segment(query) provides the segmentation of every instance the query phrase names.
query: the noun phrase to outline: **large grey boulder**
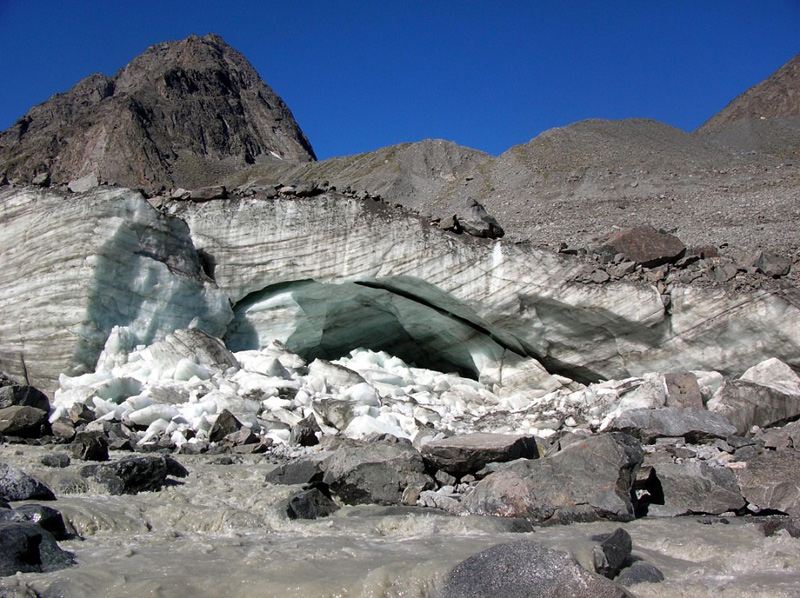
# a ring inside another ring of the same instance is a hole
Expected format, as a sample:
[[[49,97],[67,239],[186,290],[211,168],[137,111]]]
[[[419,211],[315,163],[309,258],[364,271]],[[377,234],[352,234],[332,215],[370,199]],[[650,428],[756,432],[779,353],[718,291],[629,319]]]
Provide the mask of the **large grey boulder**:
[[[4,463],[0,462],[0,501],[43,500],[56,500],[53,492],[45,485],[17,468]]]
[[[652,443],[656,438],[667,437],[682,437],[693,443],[706,438],[725,438],[736,433],[737,428],[729,423],[726,418],[719,414],[702,409],[686,409],[673,407],[658,409],[633,409],[622,412],[612,421],[606,429],[610,431],[624,432],[633,436],[646,443]]]
[[[800,470],[800,453],[793,451],[772,452],[768,451],[748,460],[745,467],[734,470],[738,482],[743,496],[752,510],[775,510],[794,516],[800,516],[800,488],[797,483],[797,477]]]
[[[675,236],[667,233],[663,233],[650,226],[640,226],[621,231],[611,236],[601,248],[601,251],[613,257],[618,254],[622,255],[625,261],[630,261],[648,268],[656,267],[663,264],[675,262],[683,256],[686,250],[685,245]]]
[[[33,572],[37,573],[53,571],[65,568],[74,564],[73,556],[60,548],[52,535],[37,524],[29,522],[0,522],[0,576],[10,576],[18,572],[27,573]]]
[[[467,512],[511,517],[525,517],[538,522],[563,523],[604,519],[627,521],[634,519],[634,507],[631,497],[632,484],[643,458],[643,452],[638,442],[626,434],[612,433],[593,436],[572,443],[557,453],[541,459],[516,461],[483,479],[462,502]]]
[[[651,502],[648,508],[648,515],[663,516],[674,516],[690,514],[720,514],[730,511],[738,511],[746,505],[735,475],[731,469],[714,467],[702,462],[694,462],[685,464],[665,463],[656,463],[655,472],[663,494],[663,504]]]
[[[455,475],[460,475],[477,472],[490,462],[505,462],[521,458],[532,459],[539,456],[535,437],[509,434],[477,433],[430,441],[421,447],[422,458],[434,468]]]
[[[716,392],[708,404],[708,409],[725,417],[729,422],[735,426],[739,435],[745,435],[753,426],[766,427],[781,424],[800,416],[800,394],[788,394],[773,387],[758,384],[747,380],[729,380]]]
[[[464,214],[457,216],[457,220],[458,224],[463,231],[473,236],[494,239],[504,236],[504,231],[495,218],[488,213],[482,204],[473,199],[466,202],[466,210]]]
[[[442,598],[617,598],[630,597],[629,593],[609,580],[584,569],[567,553],[545,548],[528,539],[517,542],[495,546],[465,560],[451,570],[444,583]]]
[[[401,504],[404,490],[410,486],[421,490],[433,487],[433,480],[425,471],[425,465],[419,452],[407,441],[395,439],[393,441],[353,442],[343,442],[327,462],[323,482],[328,485],[332,494],[344,503],[352,505],[374,503],[386,505]]]
[[[168,475],[187,475],[184,469],[171,457],[161,455],[139,457],[128,457],[111,462],[85,466],[81,470],[81,475],[105,486],[111,495],[134,494],[141,492],[160,490],[166,482]]]
[[[0,408],[6,408],[12,406],[24,406],[33,407],[49,413],[50,407],[50,402],[47,396],[37,388],[31,386],[15,384],[0,386]]]
[[[48,412],[34,407],[19,405],[15,405],[0,410],[0,435],[16,436],[20,437],[37,438],[47,433],[49,429]]]

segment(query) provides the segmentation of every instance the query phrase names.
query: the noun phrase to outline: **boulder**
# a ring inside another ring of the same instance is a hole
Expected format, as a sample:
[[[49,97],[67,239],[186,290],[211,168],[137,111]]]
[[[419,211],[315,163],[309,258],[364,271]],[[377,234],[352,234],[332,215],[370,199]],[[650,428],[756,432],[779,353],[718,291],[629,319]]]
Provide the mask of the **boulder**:
[[[209,440],[212,442],[219,442],[242,429],[243,425],[229,410],[225,409],[218,414],[218,415],[209,432]]]
[[[107,439],[101,432],[93,431],[90,432],[84,431],[77,433],[75,438],[70,447],[73,458],[81,460],[92,461],[108,461],[109,457],[109,449]]]
[[[538,522],[564,523],[602,519],[628,521],[634,519],[634,507],[631,496],[632,486],[644,456],[641,447],[632,437],[618,433],[594,435],[572,443],[553,455],[541,459],[516,461],[483,479],[462,502],[466,510],[472,513],[528,518]]]
[[[744,380],[772,388],[784,393],[792,395],[800,395],[800,378],[791,367],[782,361],[776,358],[771,358],[749,368],[741,375],[740,380]]]
[[[654,496],[648,508],[648,515],[661,516],[673,516],[693,514],[713,514],[717,515],[730,511],[738,511],[744,507],[745,503],[735,475],[731,469],[710,466],[702,461],[684,464],[661,463],[655,464],[655,474],[660,486],[661,496]]]
[[[50,427],[48,420],[48,415],[47,411],[28,406],[14,405],[0,410],[0,435],[14,436],[30,438],[38,438],[48,433]]]
[[[54,453],[52,454],[44,455],[39,462],[48,467],[62,469],[67,467],[72,463],[68,455],[61,453]]]
[[[779,511],[795,517],[800,515],[800,488],[797,483],[797,473],[800,469],[800,453],[793,451],[774,452],[767,451],[748,460],[745,467],[734,470],[743,498],[747,501],[749,509],[756,511],[770,510]]]
[[[756,267],[758,271],[770,277],[777,278],[787,275],[790,271],[792,264],[792,259],[789,257],[781,256],[777,254],[765,252],[760,252],[751,265]]]
[[[621,598],[631,595],[615,583],[583,568],[567,553],[545,548],[529,540],[495,546],[469,558],[455,566],[446,577],[442,593],[442,598],[500,598],[563,597]]]
[[[715,393],[707,405],[709,410],[724,416],[729,422],[735,426],[739,435],[744,435],[754,426],[765,427],[777,425],[796,418],[800,415],[800,394],[788,394],[772,387],[766,386],[745,380],[729,380]]]
[[[628,567],[622,570],[616,580],[617,583],[623,586],[629,586],[641,583],[659,583],[664,580],[664,575],[658,568],[651,564],[644,561],[635,561]]]
[[[696,375],[690,372],[683,372],[681,373],[669,373],[664,375],[666,390],[666,407],[672,407],[699,409],[704,409],[702,395]]]
[[[269,483],[286,485],[305,484],[321,481],[324,473],[325,465],[325,461],[331,456],[329,452],[324,454],[313,455],[291,460],[268,471],[265,476],[265,481]]]
[[[319,438],[316,433],[322,433],[314,415],[311,414],[290,428],[291,429],[289,443],[304,446],[314,446],[319,444]]]
[[[67,188],[74,193],[83,193],[99,186],[100,183],[97,174],[93,173],[88,174],[88,175],[72,180],[67,183]]]
[[[228,195],[226,187],[222,185],[213,185],[215,186],[210,186],[193,189],[189,191],[189,199],[196,201],[207,201],[217,199],[225,199]]]
[[[600,249],[615,255],[621,255],[625,261],[630,261],[648,268],[652,268],[669,263],[673,263],[682,257],[686,250],[685,245],[674,235],[663,233],[649,226],[640,226],[621,231],[610,237]]]
[[[160,455],[159,456],[127,457],[116,461],[95,465],[84,466],[80,472],[83,477],[90,479],[104,486],[111,495],[134,494],[139,492],[160,490],[167,481],[169,466],[165,457]]]
[[[458,224],[463,231],[473,236],[494,239],[504,236],[504,231],[495,218],[488,213],[483,205],[472,198],[466,202],[466,209],[464,215],[458,216]]]
[[[535,437],[530,436],[507,434],[477,433],[431,441],[422,446],[421,452],[424,459],[431,467],[458,476],[479,471],[490,462],[505,462],[521,458],[532,459],[539,457]]]
[[[339,508],[330,497],[317,488],[309,488],[298,493],[289,498],[287,506],[287,514],[290,519],[315,519],[328,516],[338,510]]]
[[[0,501],[43,500],[55,500],[54,494],[47,486],[18,469],[5,463],[0,462]]]
[[[47,396],[35,387],[24,385],[12,384],[0,387],[0,409],[12,406],[24,406],[33,407],[49,413],[50,409],[50,402]]]
[[[617,576],[622,568],[631,558],[632,546],[632,540],[629,534],[623,528],[619,528],[612,533],[592,538],[594,540],[600,542],[593,549],[594,568],[596,572],[605,577],[611,579]]]
[[[665,437],[683,437],[692,443],[707,438],[725,438],[736,433],[737,428],[730,424],[725,417],[717,413],[713,413],[703,409],[686,409],[673,407],[658,409],[633,409],[625,411],[618,415],[605,429],[612,431],[625,432],[646,443],[652,443],[656,438]]]
[[[33,572],[37,573],[53,571],[65,568],[74,564],[73,556],[59,547],[53,535],[35,523],[25,522],[0,522],[0,576],[10,576],[19,572],[26,573]]]
[[[781,450],[791,449],[800,450],[800,421],[793,421],[781,427],[771,428],[760,432],[754,437],[763,441],[765,448]]]
[[[409,486],[424,489],[432,488],[434,484],[433,480],[425,471],[425,467],[421,454],[407,441],[395,439],[369,442],[350,441],[342,443],[327,462],[323,482],[328,485],[332,494],[342,502],[349,505],[374,503],[386,505],[401,504],[404,491]]]
[[[62,515],[58,510],[47,506],[35,504],[25,504],[17,506],[15,509],[7,508],[0,508],[0,521],[6,521],[29,522],[39,525],[53,535],[56,540],[66,539],[68,535]]]

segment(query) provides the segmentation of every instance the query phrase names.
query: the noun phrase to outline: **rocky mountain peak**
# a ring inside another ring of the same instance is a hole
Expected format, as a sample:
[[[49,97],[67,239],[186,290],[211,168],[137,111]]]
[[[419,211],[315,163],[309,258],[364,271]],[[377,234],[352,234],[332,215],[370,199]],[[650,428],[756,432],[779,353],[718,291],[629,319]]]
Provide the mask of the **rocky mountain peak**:
[[[313,149],[282,99],[266,85],[249,62],[215,34],[153,45],[110,78],[98,73],[83,80],[66,93],[60,94],[33,108],[0,137],[0,168],[10,178],[30,179],[47,170],[55,183],[93,174],[102,181],[149,189],[177,186],[194,187],[213,182],[245,164],[274,161],[296,163],[316,160]]]

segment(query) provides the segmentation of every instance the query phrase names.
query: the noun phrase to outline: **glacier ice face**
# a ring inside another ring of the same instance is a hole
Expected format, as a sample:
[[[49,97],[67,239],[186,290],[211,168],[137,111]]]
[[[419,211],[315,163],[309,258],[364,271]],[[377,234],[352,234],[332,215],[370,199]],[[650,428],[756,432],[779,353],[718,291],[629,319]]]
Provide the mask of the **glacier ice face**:
[[[61,371],[72,375],[92,371],[113,325],[126,326],[128,346],[150,343],[177,329],[194,326],[220,336],[232,316],[227,297],[204,274],[184,222],[161,214],[151,207],[140,193],[128,189],[99,188],[85,194],[66,196],[55,191],[11,188],[0,192],[0,234],[4,267],[0,271],[0,339],[0,369],[18,376],[28,375],[32,383],[49,391]]]

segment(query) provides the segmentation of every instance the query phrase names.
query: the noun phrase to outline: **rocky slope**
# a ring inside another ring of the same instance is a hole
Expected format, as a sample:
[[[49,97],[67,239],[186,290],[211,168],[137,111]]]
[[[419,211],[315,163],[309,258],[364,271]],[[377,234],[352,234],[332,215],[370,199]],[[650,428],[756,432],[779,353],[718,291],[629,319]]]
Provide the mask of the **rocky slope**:
[[[0,167],[11,179],[32,180],[36,174],[48,173],[55,184],[94,174],[101,181],[132,187],[158,189],[163,185],[192,187],[211,183],[245,165],[265,161],[314,161],[313,149],[283,101],[265,84],[247,60],[217,36],[209,35],[154,45],[111,78],[95,73],[71,89],[33,108],[0,136]]]

